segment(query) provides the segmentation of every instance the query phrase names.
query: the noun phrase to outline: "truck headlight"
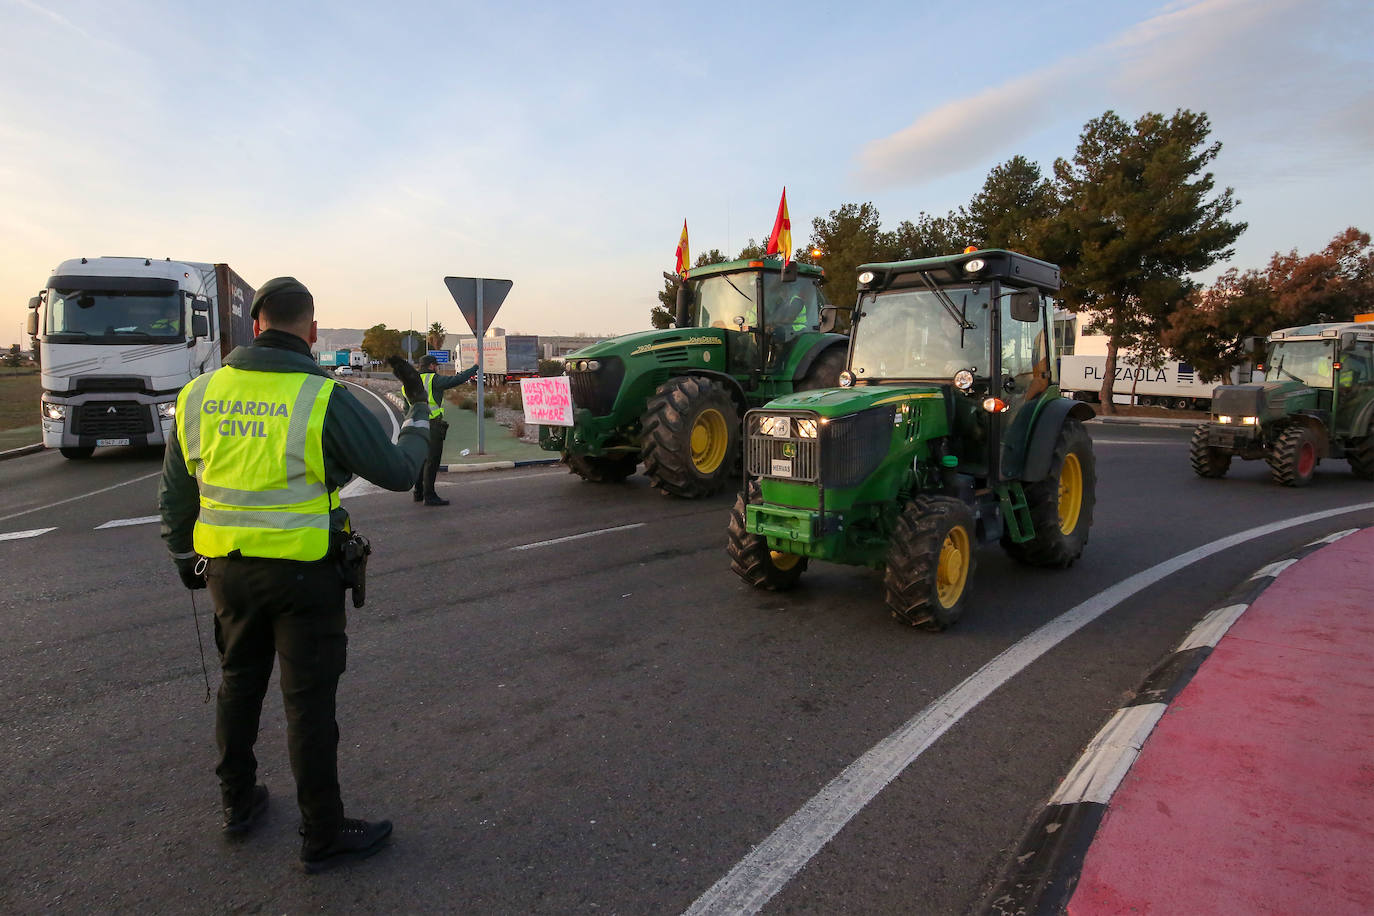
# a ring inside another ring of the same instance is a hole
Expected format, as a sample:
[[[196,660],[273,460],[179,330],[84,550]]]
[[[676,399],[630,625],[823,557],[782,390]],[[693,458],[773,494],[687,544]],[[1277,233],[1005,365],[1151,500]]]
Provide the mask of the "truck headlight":
[[[43,401],[42,404],[42,413],[45,418],[53,420],[65,420],[66,416],[66,405]]]
[[[160,419],[165,420],[171,420],[175,419],[176,413],[176,401],[171,401],[157,404],[157,412]]]

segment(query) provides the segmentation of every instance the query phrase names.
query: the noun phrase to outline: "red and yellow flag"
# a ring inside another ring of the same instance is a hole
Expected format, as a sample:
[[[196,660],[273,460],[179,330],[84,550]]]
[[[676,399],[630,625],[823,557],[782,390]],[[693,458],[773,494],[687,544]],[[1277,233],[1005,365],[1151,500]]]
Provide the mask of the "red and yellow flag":
[[[785,265],[790,260],[792,252],[792,242],[790,220],[787,207],[785,186],[784,187],[774,227],[769,238],[766,254],[781,254]]]
[[[676,272],[681,276],[690,268],[690,259],[687,224],[684,218],[683,229],[676,250]]]

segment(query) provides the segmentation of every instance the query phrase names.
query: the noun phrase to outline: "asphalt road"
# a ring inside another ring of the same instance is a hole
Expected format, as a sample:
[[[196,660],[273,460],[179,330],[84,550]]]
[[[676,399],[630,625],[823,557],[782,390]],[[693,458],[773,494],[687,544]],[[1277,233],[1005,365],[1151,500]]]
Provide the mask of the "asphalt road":
[[[1096,730],[1211,604],[1269,559],[1320,535],[1371,520],[1368,508],[1286,528],[1236,544],[1140,589],[1055,645],[1038,629],[1142,571],[1231,534],[1372,499],[1341,461],[1324,463],[1308,489],[1274,487],[1263,464],[1237,463],[1225,481],[1199,481],[1187,467],[1186,431],[1094,425],[1099,471],[1096,521],[1085,557],[1069,571],[1030,570],[984,548],[965,619],[943,635],[905,629],[886,614],[879,574],[817,563],[789,595],[754,592],[730,574],[724,548],[729,496],[691,503],[660,497],[641,476],[611,488],[584,483],[555,467],[441,477],[450,508],[423,509],[405,495],[360,488],[346,503],[374,546],[366,608],[350,612],[350,666],[340,688],[341,780],[349,814],[396,821],[393,845],[371,861],[316,878],[297,871],[297,822],[279,697],[269,694],[257,756],[274,801],[263,829],[241,845],[222,841],[213,764],[213,705],[208,706],[188,593],[179,586],[153,522],[160,455],[115,449],[76,463],[47,452],[0,462],[0,615],[0,743],[6,758],[0,789],[0,910],[27,911],[398,911],[663,913],[752,909],[773,913],[967,913],[1004,869],[1025,828]],[[934,716],[943,731],[885,777],[872,749]],[[1029,663],[957,710],[947,698],[1010,648]],[[783,868],[744,860],[800,811],[783,843]],[[844,772],[846,784],[874,785],[867,804],[847,802],[831,781]],[[216,683],[205,593],[196,593],[212,686]]]

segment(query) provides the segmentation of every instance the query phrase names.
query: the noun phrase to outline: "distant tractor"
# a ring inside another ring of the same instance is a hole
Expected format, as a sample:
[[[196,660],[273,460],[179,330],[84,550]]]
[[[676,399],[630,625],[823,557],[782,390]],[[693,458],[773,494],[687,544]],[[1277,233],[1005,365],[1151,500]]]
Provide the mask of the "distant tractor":
[[[603,341],[569,355],[565,360],[574,406],[572,427],[541,426],[540,446],[560,453],[571,471],[591,482],[619,482],[633,474],[642,460],[645,474],[663,493],[686,498],[704,497],[723,489],[739,469],[742,414],[748,409],[785,393],[835,386],[844,361],[846,336],[829,332],[836,315],[822,293],[823,271],[817,266],[770,259],[733,261],[694,268],[682,279],[673,328],[634,333]]]
[[[1015,559],[1035,566],[1068,567],[1081,555],[1087,541],[1095,503],[1095,462],[1091,440],[1082,422],[1095,416],[1089,406],[1061,397],[1054,375],[1051,295],[1060,285],[1057,266],[1007,250],[982,250],[959,255],[861,266],[850,348],[840,388],[787,395],[746,414],[745,487],[732,510],[727,547],[732,570],[754,588],[782,590],[794,587],[812,559],[883,569],[887,605],[900,621],[938,631],[959,620],[973,577],[976,547],[996,540]]]
[[[1213,392],[1211,421],[1194,430],[1189,459],[1194,472],[1205,479],[1225,476],[1234,457],[1266,460],[1276,483],[1294,487],[1308,485],[1320,460],[1346,458],[1357,478],[1374,480],[1374,321],[1309,325],[1276,331],[1271,334],[1261,382],[1217,387]]]

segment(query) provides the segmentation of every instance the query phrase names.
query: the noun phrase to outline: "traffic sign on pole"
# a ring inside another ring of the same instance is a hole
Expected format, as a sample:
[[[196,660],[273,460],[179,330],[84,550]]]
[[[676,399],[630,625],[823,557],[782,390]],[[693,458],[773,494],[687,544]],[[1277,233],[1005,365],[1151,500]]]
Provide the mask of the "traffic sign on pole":
[[[463,277],[445,277],[444,282],[472,331],[479,338],[484,337],[497,312],[513,285],[512,280]],[[482,307],[482,314],[477,313],[479,301]]]

